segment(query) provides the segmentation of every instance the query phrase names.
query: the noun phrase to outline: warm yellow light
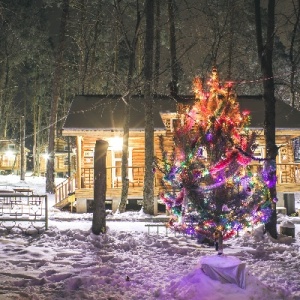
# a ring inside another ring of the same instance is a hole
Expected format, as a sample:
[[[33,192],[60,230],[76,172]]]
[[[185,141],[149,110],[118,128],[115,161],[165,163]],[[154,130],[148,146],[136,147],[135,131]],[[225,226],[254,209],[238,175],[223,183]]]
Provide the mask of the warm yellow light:
[[[109,145],[112,149],[116,151],[119,150],[119,151],[122,150],[123,142],[123,138],[119,137],[114,137],[109,140]]]
[[[42,155],[46,161],[47,159],[48,161],[49,157],[50,157],[48,153],[45,153]]]
[[[5,152],[5,154],[8,158],[12,158],[14,155],[13,151],[9,150]]]

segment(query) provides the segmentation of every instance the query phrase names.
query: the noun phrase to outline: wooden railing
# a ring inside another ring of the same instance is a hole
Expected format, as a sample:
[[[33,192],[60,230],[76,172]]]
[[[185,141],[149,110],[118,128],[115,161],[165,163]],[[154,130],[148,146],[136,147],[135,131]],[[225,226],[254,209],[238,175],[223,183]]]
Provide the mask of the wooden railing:
[[[55,204],[56,204],[67,198],[69,195],[75,192],[75,177],[70,177],[68,178],[56,186],[55,191]]]
[[[277,163],[277,185],[284,190],[284,186],[291,188],[292,186],[295,190],[300,190],[299,185],[300,187],[300,163]],[[71,194],[75,193],[75,184],[78,188],[78,183],[76,184],[74,176],[62,182],[56,186],[55,200],[55,204],[59,203],[64,200],[68,198]],[[121,174],[121,168],[113,167],[108,167],[107,170],[107,187],[113,190],[122,187],[121,177],[114,177],[113,174]],[[144,179],[144,167],[128,167],[131,169],[132,177],[129,183],[129,186],[134,188],[143,187]],[[86,189],[92,189],[94,184],[94,168],[83,168],[81,176],[81,188]],[[260,172],[264,166],[262,164],[252,164],[250,165],[252,172]],[[155,176],[155,187],[160,188],[160,181],[157,174]],[[111,179],[115,178],[115,180]]]
[[[277,184],[293,184],[300,183],[300,163],[277,163],[276,165],[277,171],[276,169],[277,180]],[[262,170],[263,166],[262,164],[252,164],[250,165],[252,172],[258,172]]]
[[[94,168],[82,168],[81,179],[81,187],[84,188],[92,188],[94,183]]]
[[[300,183],[300,163],[285,163],[287,164],[282,163],[278,163],[277,166],[277,182],[282,184],[289,183]]]
[[[300,163],[277,163],[277,183],[282,185],[287,184],[295,184],[300,183]],[[113,176],[113,174],[121,174],[121,167],[107,167],[107,188],[121,188],[122,184],[121,178],[118,176]],[[142,187],[144,182],[144,167],[128,167],[132,174],[132,177],[129,183],[129,186],[136,187]],[[82,168],[81,179],[81,188],[93,188],[94,180],[94,168]],[[259,172],[263,169],[263,164],[256,163],[258,164],[251,164],[250,167],[253,172]],[[155,175],[155,187],[157,187],[161,184],[157,175]]]
[[[130,166],[129,168],[128,166],[128,171],[133,175],[131,176],[130,177],[129,186],[136,187],[142,187],[144,182],[144,179],[145,167],[139,167],[141,166],[134,167]],[[106,167],[107,174],[106,172],[107,178],[107,184],[108,188],[121,188],[122,185],[121,176],[117,176],[114,174],[121,174],[121,167],[108,167],[107,169]],[[84,188],[93,188],[94,180],[94,168],[82,168],[81,179],[81,187]],[[155,175],[155,187],[159,181]]]

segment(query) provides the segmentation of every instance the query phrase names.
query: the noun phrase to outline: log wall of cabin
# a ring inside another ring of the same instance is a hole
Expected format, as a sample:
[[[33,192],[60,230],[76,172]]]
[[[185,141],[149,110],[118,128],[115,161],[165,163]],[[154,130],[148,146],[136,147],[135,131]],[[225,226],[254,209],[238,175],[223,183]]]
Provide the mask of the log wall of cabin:
[[[66,163],[67,157],[68,159],[68,155],[67,153],[65,154],[55,154],[55,162],[54,166],[55,172],[58,176],[59,175],[63,176],[67,175],[69,167]],[[47,169],[47,160],[44,156],[40,157],[40,172],[41,174],[45,174]],[[71,168],[71,173],[75,173],[74,172],[76,169],[76,157],[73,153],[70,158]]]
[[[5,140],[0,142],[0,173],[8,174],[8,173],[12,172],[16,174],[19,174],[20,170],[20,153],[19,155],[20,148],[19,144],[9,140]],[[6,153],[11,151],[11,154]],[[25,163],[26,165],[26,160]]]
[[[281,135],[276,137],[276,143],[279,148],[278,151],[277,162],[276,160],[277,166],[277,181],[280,183],[292,183],[296,182],[296,177],[295,177],[298,170],[294,163],[295,162],[294,155],[292,140],[290,136],[286,136]]]
[[[295,174],[300,173],[300,170],[296,169],[294,156],[294,152],[292,143],[292,139],[299,134],[292,130],[287,132],[281,130],[276,130],[276,144],[279,148],[277,158],[276,156],[277,170],[277,177],[279,183],[292,183],[296,181]],[[166,127],[167,131],[164,144],[166,149],[171,149],[173,142],[172,136],[173,138],[174,121],[179,117],[174,113],[172,114],[160,114]],[[255,154],[259,158],[266,158],[266,152],[265,139],[263,130],[257,130],[256,133],[257,133],[256,142],[259,145]],[[254,165],[259,162],[254,160],[250,163]]]
[[[10,159],[8,159],[6,154],[4,153],[0,153],[0,173],[2,173],[6,174],[12,172],[18,174],[19,174],[20,168],[20,155],[18,154],[13,157]]]
[[[145,142],[144,132],[131,132],[129,138],[129,148],[132,149],[132,161],[129,165],[129,172],[132,172],[132,176],[129,185],[134,187],[135,186],[142,186],[144,181],[145,151]],[[96,140],[101,139],[100,133],[96,135],[87,135],[82,138],[82,146],[81,165],[82,171],[81,178],[82,188],[92,188],[93,186],[94,176],[93,172],[94,164],[94,151]],[[118,182],[112,182],[114,169],[115,169],[112,164],[112,145],[109,146],[107,153],[106,161],[107,175],[107,188],[116,187],[121,187],[120,176],[118,176]],[[155,139],[154,143],[155,147],[154,151],[155,155],[161,158],[161,151],[159,145],[159,136],[162,132],[155,132]],[[155,182],[159,182],[161,178],[161,175],[156,176],[158,174],[155,174]],[[108,141],[110,144],[110,137],[105,134],[102,139]],[[120,167],[118,168],[118,175],[120,175]]]
[[[55,143],[55,160],[54,167],[56,175],[63,176],[67,175],[69,170],[69,166],[67,162],[66,162],[68,158],[68,145],[67,141],[61,138],[56,138]],[[47,168],[47,160],[44,155],[40,155],[39,157],[40,171],[41,174],[45,175]],[[70,170],[72,175],[76,170],[77,166],[76,160],[76,156],[75,154],[71,152],[70,155]],[[47,151],[47,145],[44,145],[41,150],[41,153],[46,153]]]
[[[98,133],[89,133],[83,136],[81,144],[82,146],[80,165],[82,170],[79,178],[82,184],[80,188],[92,188],[94,179],[93,177],[94,159],[94,151],[96,140],[101,139],[108,141],[108,143],[115,133],[110,132]],[[129,146],[132,150],[132,164],[129,163],[129,170],[132,166],[132,179],[130,182],[130,186],[140,186],[143,184],[144,176],[144,158],[145,154],[144,141],[144,132],[130,132],[129,142]],[[277,158],[277,163],[293,163],[294,161],[292,143],[291,142],[292,136],[280,134],[276,136],[276,142],[278,146],[280,146],[279,154]],[[159,137],[162,133],[164,137],[164,149],[171,153],[173,145],[173,133],[170,126],[167,132],[155,132],[155,155],[160,159],[162,155],[159,142]],[[113,183],[113,179],[112,172],[113,168],[111,147],[109,147],[107,154],[107,188],[121,188],[121,181]],[[261,147],[261,157],[265,157],[265,145],[263,131],[260,130],[256,140],[257,144]],[[282,176],[283,172],[281,171],[286,171],[290,174],[294,170],[289,166],[285,166],[285,170],[281,170],[284,167],[278,166],[279,171],[278,176]],[[160,184],[163,174],[156,169],[155,176],[156,185]],[[118,178],[121,178],[120,173],[118,173]],[[289,183],[290,179],[284,179]],[[284,156],[286,152],[288,156]],[[120,137],[122,135],[118,133]]]

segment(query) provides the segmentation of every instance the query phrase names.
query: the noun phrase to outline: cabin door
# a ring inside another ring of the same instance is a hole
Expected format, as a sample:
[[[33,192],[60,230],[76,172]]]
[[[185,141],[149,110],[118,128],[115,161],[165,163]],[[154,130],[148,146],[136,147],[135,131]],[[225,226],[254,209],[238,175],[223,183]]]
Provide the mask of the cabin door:
[[[121,171],[122,163],[122,150],[113,150],[112,148],[111,153],[111,163],[112,169],[111,167],[112,181],[112,187],[114,188],[119,187],[120,189],[122,182],[122,169]],[[128,152],[128,164],[129,168],[128,169],[128,177],[129,181],[132,181],[132,147],[129,147]]]

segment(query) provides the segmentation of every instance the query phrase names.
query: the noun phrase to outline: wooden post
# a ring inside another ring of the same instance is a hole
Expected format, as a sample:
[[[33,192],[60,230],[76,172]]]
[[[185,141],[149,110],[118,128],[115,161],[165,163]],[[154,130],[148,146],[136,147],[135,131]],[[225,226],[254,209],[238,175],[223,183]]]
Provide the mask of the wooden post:
[[[97,140],[96,143],[94,155],[94,206],[92,226],[92,232],[97,235],[101,233],[106,233],[106,214],[105,210],[106,190],[106,157],[108,146],[108,142],[101,140]]]
[[[77,169],[76,174],[76,181],[77,187],[78,189],[82,188],[81,181],[81,162],[82,148],[81,144],[82,140],[82,138],[81,136],[77,136],[76,141],[77,151],[76,156],[77,160],[77,164],[76,169]]]
[[[70,179],[71,175],[71,162],[70,147],[70,137],[67,137],[68,153],[68,176]]]

